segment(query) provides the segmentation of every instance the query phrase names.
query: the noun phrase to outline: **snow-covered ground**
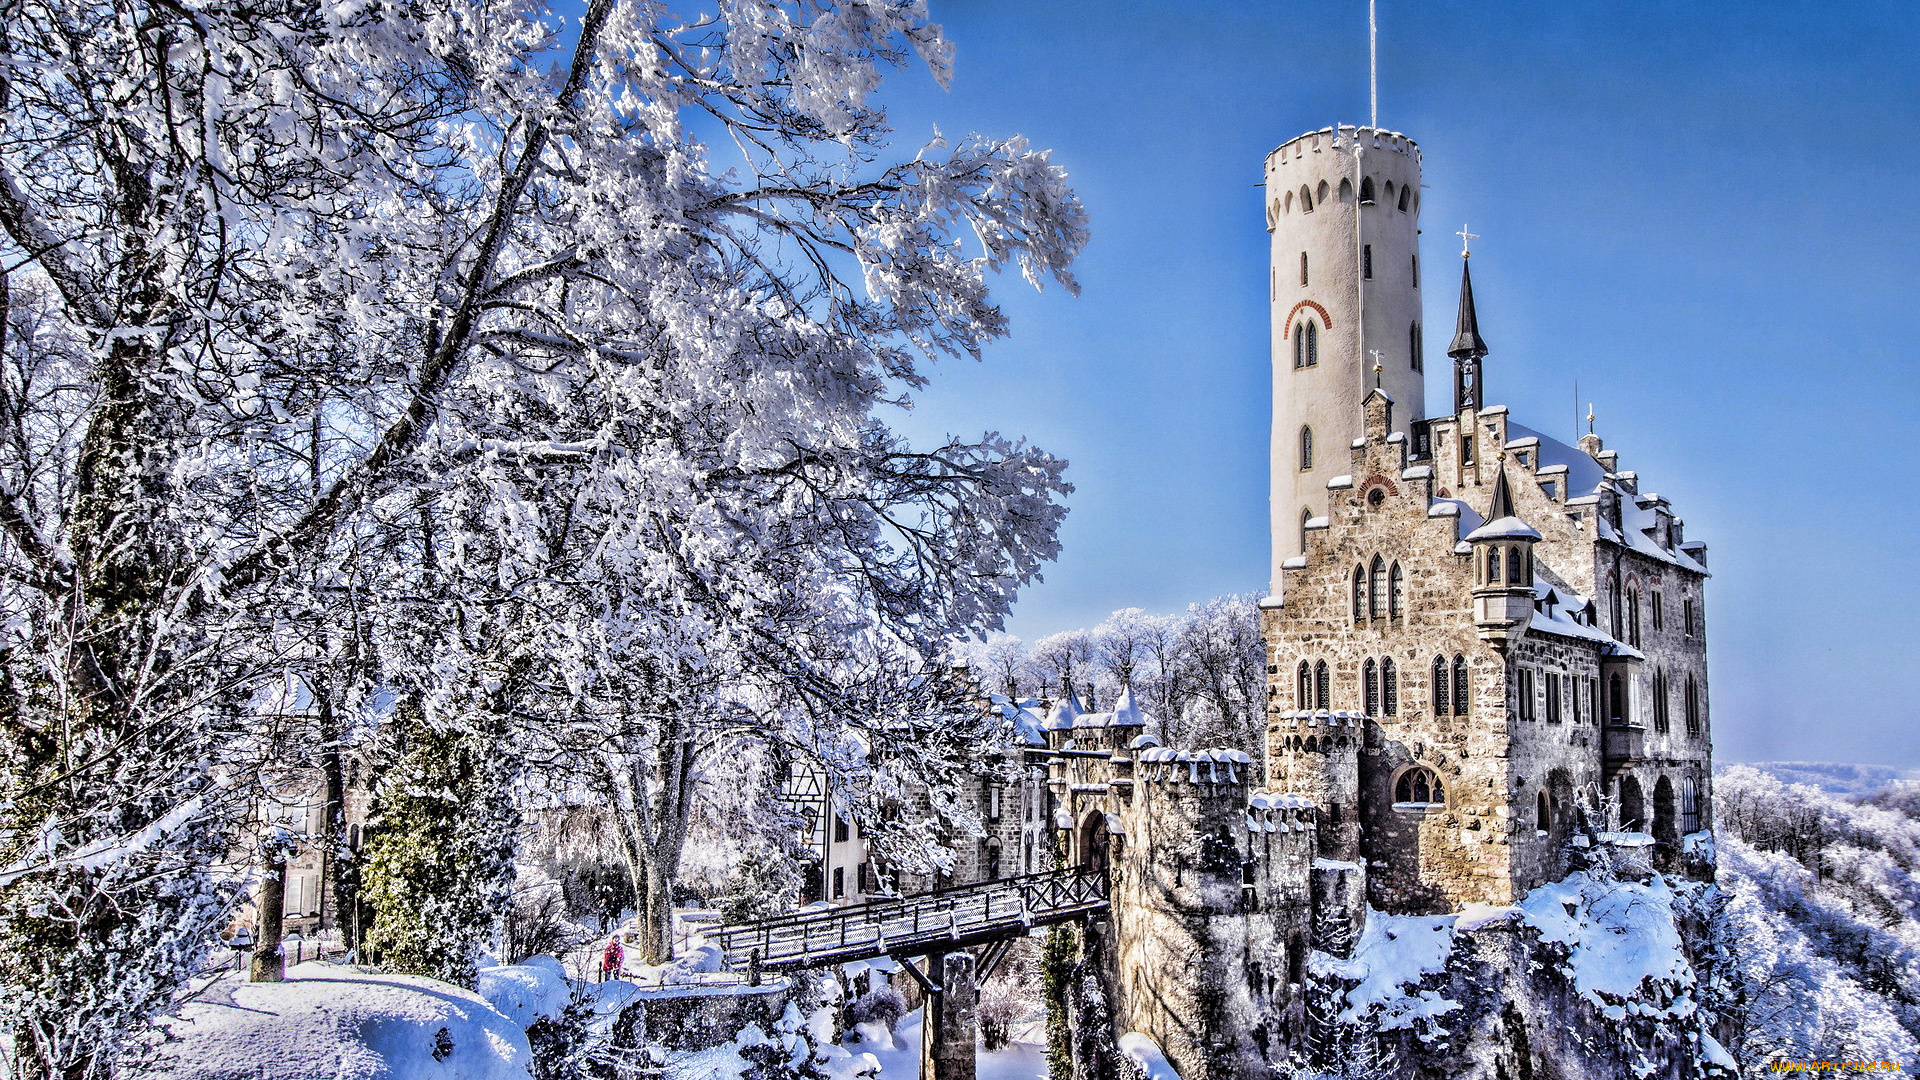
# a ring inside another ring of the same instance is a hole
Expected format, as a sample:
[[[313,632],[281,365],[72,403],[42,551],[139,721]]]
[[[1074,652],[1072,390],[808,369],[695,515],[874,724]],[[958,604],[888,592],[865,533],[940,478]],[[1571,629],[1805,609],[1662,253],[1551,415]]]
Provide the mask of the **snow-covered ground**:
[[[880,1064],[876,1076],[881,1080],[918,1080],[922,1029],[922,1010],[916,1010],[903,1017],[890,1038],[877,1025],[859,1025],[862,1030],[848,1033],[840,1044],[851,1054],[851,1060],[833,1063],[828,1070],[835,1075],[857,1074],[862,1070],[855,1064],[861,1054],[870,1054]],[[993,1053],[980,1052],[977,1061],[977,1080],[1044,1080],[1047,1072],[1043,1024],[1021,1025],[1015,1032],[1016,1041]]]
[[[364,973],[344,965],[310,962],[293,966],[282,983],[246,983],[227,973],[213,980],[168,1024],[175,1038],[161,1047],[159,1062],[144,1076],[162,1080],[528,1080],[531,1055],[523,1029],[478,995],[444,983],[410,976]]]

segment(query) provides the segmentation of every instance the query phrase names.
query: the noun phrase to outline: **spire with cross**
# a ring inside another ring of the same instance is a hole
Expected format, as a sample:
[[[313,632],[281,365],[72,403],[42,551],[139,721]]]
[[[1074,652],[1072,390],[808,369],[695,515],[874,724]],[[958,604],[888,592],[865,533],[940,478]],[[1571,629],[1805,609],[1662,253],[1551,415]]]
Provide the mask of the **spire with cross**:
[[[1462,282],[1455,337],[1448,350],[1448,355],[1455,360],[1455,413],[1482,406],[1482,360],[1489,351],[1478,330],[1467,252],[1463,243],[1477,237],[1463,228],[1459,233],[1463,238]]]
[[[1479,234],[1474,234],[1468,231],[1468,226],[1463,223],[1463,228],[1455,233],[1455,235],[1461,236],[1463,243],[1461,255],[1463,259],[1470,258],[1470,253],[1469,249],[1471,240],[1481,238]]]

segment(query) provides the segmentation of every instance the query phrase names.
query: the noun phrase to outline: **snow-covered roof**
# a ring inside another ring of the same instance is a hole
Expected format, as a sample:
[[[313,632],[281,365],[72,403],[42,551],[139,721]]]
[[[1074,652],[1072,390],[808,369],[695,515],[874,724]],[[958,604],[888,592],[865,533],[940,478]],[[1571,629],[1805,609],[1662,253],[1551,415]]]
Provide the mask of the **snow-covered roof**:
[[[1139,767],[1136,773],[1137,778],[1158,782],[1184,782],[1196,784],[1239,783],[1242,771],[1251,765],[1251,757],[1240,750],[1220,748],[1189,751],[1160,747],[1152,747],[1139,752],[1136,757]]]
[[[1532,429],[1509,418],[1507,423],[1508,447],[1531,440],[1538,452],[1538,467],[1560,466],[1566,469],[1568,495],[1573,496],[1589,494],[1595,491],[1605,479],[1605,469],[1590,455],[1576,447]]]
[[[1472,531],[1465,538],[1468,542],[1477,541],[1511,539],[1539,540],[1541,536],[1537,531],[1516,516],[1507,516],[1487,523]]]

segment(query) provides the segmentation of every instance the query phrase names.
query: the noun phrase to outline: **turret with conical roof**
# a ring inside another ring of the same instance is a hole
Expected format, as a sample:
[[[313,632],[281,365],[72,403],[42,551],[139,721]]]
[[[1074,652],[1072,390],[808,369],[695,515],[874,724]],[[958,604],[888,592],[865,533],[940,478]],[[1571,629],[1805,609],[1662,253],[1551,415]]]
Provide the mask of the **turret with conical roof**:
[[[1472,545],[1475,562],[1474,607],[1479,636],[1501,647],[1525,633],[1535,607],[1533,545],[1542,535],[1519,517],[1514,508],[1504,463],[1498,469],[1486,523],[1464,537]]]

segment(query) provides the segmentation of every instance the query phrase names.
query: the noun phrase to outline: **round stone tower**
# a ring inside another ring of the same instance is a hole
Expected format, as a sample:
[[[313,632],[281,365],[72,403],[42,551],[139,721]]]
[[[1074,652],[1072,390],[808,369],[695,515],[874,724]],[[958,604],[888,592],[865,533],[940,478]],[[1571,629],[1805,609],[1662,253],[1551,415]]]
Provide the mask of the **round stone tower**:
[[[1419,148],[1403,134],[1342,125],[1302,135],[1273,150],[1266,162],[1266,223],[1271,235],[1270,286],[1273,377],[1273,420],[1271,454],[1272,591],[1280,595],[1282,562],[1302,552],[1303,519],[1326,514],[1326,481],[1347,472],[1349,443],[1362,432],[1362,401],[1376,383],[1394,400],[1393,425],[1400,430],[1425,415],[1418,240],[1421,171]]]

